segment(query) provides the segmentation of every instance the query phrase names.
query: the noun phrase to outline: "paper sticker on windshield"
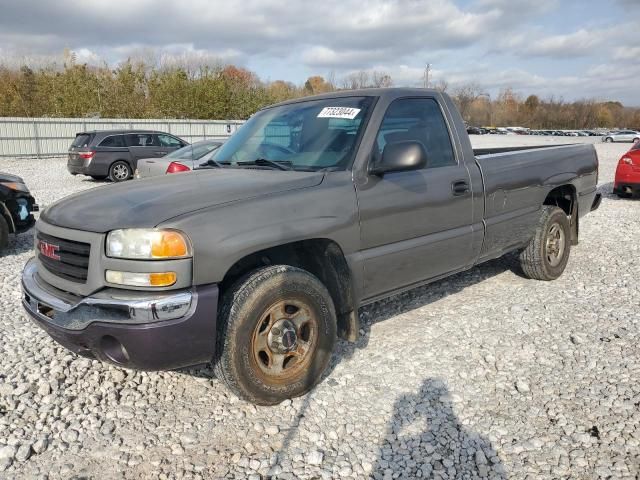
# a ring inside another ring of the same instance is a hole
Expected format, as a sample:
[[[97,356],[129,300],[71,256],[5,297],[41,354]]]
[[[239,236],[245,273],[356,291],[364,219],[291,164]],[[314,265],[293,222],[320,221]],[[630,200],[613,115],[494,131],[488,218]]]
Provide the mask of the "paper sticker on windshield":
[[[333,118],[346,119],[353,120],[359,113],[362,109],[347,107],[324,107],[321,111],[317,116],[317,118]]]

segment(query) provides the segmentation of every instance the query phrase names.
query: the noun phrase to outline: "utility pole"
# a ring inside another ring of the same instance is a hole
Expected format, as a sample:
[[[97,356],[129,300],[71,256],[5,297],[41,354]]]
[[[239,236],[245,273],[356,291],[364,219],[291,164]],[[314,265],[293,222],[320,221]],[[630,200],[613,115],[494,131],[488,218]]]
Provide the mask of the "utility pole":
[[[424,84],[424,88],[429,88],[429,81],[430,73],[432,65],[429,63],[427,63],[425,69]]]

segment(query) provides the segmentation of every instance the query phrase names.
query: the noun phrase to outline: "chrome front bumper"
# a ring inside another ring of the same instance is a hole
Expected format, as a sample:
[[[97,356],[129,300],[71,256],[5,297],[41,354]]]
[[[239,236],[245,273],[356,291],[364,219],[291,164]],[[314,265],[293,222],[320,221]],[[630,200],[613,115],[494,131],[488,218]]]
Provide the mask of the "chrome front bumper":
[[[25,267],[22,276],[23,304],[29,313],[43,321],[68,330],[80,330],[95,322],[135,325],[177,319],[187,316],[195,310],[197,303],[197,293],[193,290],[184,290],[165,292],[132,291],[107,288],[87,297],[82,297],[59,290],[43,281],[38,275],[38,269],[35,259],[31,259]]]

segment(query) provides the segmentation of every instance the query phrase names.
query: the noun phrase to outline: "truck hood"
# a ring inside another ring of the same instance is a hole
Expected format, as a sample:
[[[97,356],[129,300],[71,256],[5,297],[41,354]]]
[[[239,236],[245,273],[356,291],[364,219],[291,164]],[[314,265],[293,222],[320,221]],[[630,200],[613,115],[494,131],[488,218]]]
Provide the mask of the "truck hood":
[[[324,174],[315,172],[281,171],[244,169],[210,170],[168,175],[104,186],[69,196],[52,205],[42,213],[41,218],[47,223],[65,228],[102,233],[121,228],[151,228],[170,219],[194,211],[227,203],[256,198],[285,191],[316,186],[322,182]]]

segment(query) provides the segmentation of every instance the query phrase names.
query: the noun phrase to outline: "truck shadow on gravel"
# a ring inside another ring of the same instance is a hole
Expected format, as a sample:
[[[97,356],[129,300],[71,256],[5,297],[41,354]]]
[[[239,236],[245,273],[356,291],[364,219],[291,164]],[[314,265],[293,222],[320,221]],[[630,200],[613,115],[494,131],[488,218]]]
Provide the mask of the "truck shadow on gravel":
[[[404,395],[396,400],[393,412],[370,477],[377,479],[454,478],[485,478],[502,479],[506,478],[505,470],[494,448],[489,440],[463,426],[455,414],[446,384],[439,379],[427,378],[417,393]]]
[[[505,257],[489,261],[471,269],[446,278],[387,298],[363,307],[359,308],[360,330],[360,338],[355,344],[342,341],[337,343],[336,350],[326,375],[327,377],[339,362],[350,358],[359,349],[367,348],[372,326],[377,323],[419,308],[425,307],[450,295],[458,293],[471,286],[508,271],[518,276],[523,276],[512,254]]]

